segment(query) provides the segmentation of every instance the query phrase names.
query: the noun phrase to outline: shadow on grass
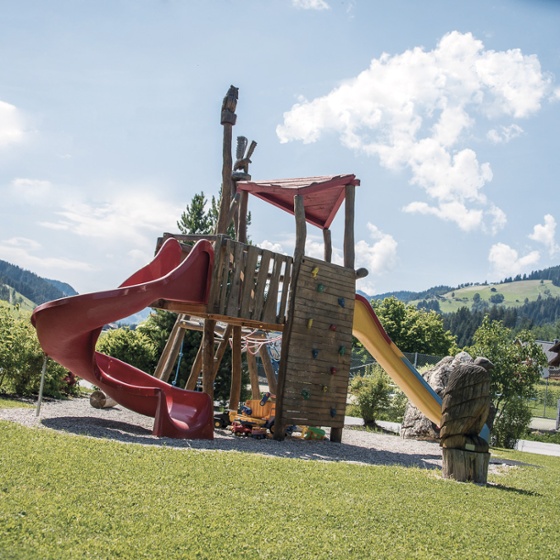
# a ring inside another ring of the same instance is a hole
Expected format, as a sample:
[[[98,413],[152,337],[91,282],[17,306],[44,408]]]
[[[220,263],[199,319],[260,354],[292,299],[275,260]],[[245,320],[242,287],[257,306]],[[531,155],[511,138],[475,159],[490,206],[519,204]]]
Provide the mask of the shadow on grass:
[[[513,493],[526,496],[542,497],[543,495],[537,492],[520,489],[506,486],[500,484],[492,483],[487,483],[487,486],[494,489]]]
[[[318,441],[289,438],[281,442],[272,439],[256,440],[251,438],[237,437],[225,430],[216,430],[215,440],[183,440],[156,437],[151,434],[151,430],[131,423],[90,416],[76,416],[45,418],[40,421],[44,426],[58,431],[108,440],[181,449],[234,451],[283,458],[330,462],[347,462],[370,465],[401,466],[433,470],[441,468],[441,453],[437,445],[427,445],[425,453],[405,453],[384,449],[382,444],[376,445],[375,439],[366,447],[344,443],[333,443],[327,440]]]

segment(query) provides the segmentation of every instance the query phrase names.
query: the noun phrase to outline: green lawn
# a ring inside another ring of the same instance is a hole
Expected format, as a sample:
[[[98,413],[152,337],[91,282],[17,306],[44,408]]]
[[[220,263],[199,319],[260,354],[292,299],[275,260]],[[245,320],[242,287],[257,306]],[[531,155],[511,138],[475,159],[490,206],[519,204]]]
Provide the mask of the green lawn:
[[[126,444],[27,428],[0,421],[0,558],[64,559],[69,558],[252,558],[312,559],[327,558],[555,558],[560,548],[560,459],[502,450],[494,454],[531,464],[490,475],[491,486],[485,487],[442,480],[438,470],[282,459],[232,452],[198,451]]]

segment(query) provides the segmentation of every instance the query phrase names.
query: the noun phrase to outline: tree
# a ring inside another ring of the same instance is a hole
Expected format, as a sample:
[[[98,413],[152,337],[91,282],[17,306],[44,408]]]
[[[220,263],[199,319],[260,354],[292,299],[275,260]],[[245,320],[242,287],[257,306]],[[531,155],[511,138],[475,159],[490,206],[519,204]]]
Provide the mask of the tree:
[[[204,192],[194,195],[190,205],[187,205],[186,210],[182,213],[180,218],[177,222],[177,226],[182,233],[187,235],[204,234],[211,234],[218,216],[214,216],[213,209],[215,205],[215,201],[213,196],[212,203],[212,207],[207,210],[206,207],[207,201]]]
[[[393,296],[382,300],[372,300],[372,305],[385,330],[393,342],[404,352],[415,352],[439,356],[447,356],[455,353],[457,349],[454,336],[443,328],[443,318],[433,310],[416,309],[412,304],[407,305]]]
[[[516,418],[527,418],[527,400],[534,397],[536,393],[536,384],[540,378],[542,368],[546,366],[547,360],[541,347],[536,343],[531,331],[521,331],[514,340],[512,331],[503,325],[502,321],[493,321],[486,315],[481,325],[474,334],[474,343],[467,351],[473,356],[480,356],[489,359],[494,366],[491,372],[491,385],[490,389],[493,413],[488,423],[491,429],[495,426],[500,429],[502,435],[498,445],[507,445],[515,435],[519,436],[528,426],[527,420],[522,431]],[[504,424],[506,418],[510,426],[515,426],[515,434],[508,433]]]

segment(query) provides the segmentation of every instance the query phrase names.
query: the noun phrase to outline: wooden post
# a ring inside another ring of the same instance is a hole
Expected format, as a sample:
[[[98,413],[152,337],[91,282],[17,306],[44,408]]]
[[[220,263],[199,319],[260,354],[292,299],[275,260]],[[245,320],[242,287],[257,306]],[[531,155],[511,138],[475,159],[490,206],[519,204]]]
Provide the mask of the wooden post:
[[[350,184],[345,187],[346,192],[345,199],[345,217],[344,240],[344,266],[347,268],[355,268],[355,252],[354,229],[355,207],[355,186]]]
[[[256,356],[247,350],[246,355],[247,363],[249,372],[251,387],[252,399],[260,399],[260,390],[258,376],[258,372],[257,365]]]
[[[261,358],[267,379],[269,390],[272,394],[277,394],[278,386],[274,372],[269,354],[267,349],[264,345],[259,348],[259,355]]]
[[[331,230],[327,228],[323,229],[324,247],[324,260],[330,263],[332,260],[332,249]]]
[[[231,178],[232,174],[232,129],[236,121],[236,116],[235,112],[238,98],[238,89],[231,85],[223,101],[221,115],[221,123],[224,127],[223,134],[223,155],[222,178],[222,189],[218,221],[216,229],[216,233],[221,234],[226,234],[229,224],[227,220],[232,197],[233,183]]]
[[[232,378],[230,391],[229,408],[230,411],[237,411],[239,406],[241,391],[242,372],[241,349],[241,326],[233,326],[232,347]]]
[[[229,345],[229,339],[231,335],[232,329],[232,325],[228,324],[222,336],[222,340],[220,342],[216,351],[214,362],[213,381],[215,380],[222,360],[226,350]]]
[[[442,463],[442,478],[453,479],[460,482],[472,482],[478,484],[485,485],[487,481],[490,453],[483,453],[442,447],[443,460]]]
[[[306,231],[305,211],[303,197],[300,195],[294,195],[294,212],[296,224],[296,238],[293,261],[293,269],[289,303],[288,308],[286,325],[283,332],[281,357],[279,370],[278,374],[276,406],[276,419],[275,424],[274,439],[281,441],[285,438],[285,426],[282,418],[284,405],[284,390],[286,378],[286,364],[291,342],[291,334],[293,322],[295,302],[294,292],[297,284],[302,261],[305,255]]]
[[[157,378],[167,382],[168,381],[174,364],[177,359],[185,334],[185,329],[181,326],[181,322],[185,319],[185,315],[180,314],[177,318],[157,365],[154,375]]]
[[[204,341],[204,337],[200,345],[192,365],[190,373],[184,388],[188,390],[195,390],[197,384],[198,378],[202,370],[203,355]]]
[[[204,324],[202,347],[202,363],[203,385],[203,391],[209,395],[213,401],[214,395],[213,379],[214,363],[214,337],[215,321],[207,319]]]
[[[238,225],[237,240],[243,243],[247,244],[247,222],[248,200],[248,191],[242,191],[239,193],[240,197],[238,208]]]

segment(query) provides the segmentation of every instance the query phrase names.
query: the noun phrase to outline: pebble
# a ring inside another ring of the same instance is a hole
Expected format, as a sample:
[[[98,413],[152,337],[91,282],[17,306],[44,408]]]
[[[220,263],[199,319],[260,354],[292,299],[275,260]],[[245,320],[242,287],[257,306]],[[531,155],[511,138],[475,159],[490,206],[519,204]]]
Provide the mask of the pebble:
[[[281,442],[271,439],[258,440],[248,437],[236,437],[227,429],[217,429],[213,440],[183,440],[152,436],[153,418],[144,416],[119,406],[106,409],[96,409],[91,406],[88,398],[81,397],[62,401],[42,402],[39,418],[36,414],[36,408],[14,408],[0,409],[0,419],[15,422],[25,426],[90,437],[135,444],[164,446],[168,448],[253,453],[266,456],[332,462],[343,462],[370,465],[390,465],[441,470],[441,450],[438,443],[434,442],[403,439],[399,436],[372,432],[348,427],[343,430],[342,443],[334,443],[327,439],[322,441],[287,438]]]

